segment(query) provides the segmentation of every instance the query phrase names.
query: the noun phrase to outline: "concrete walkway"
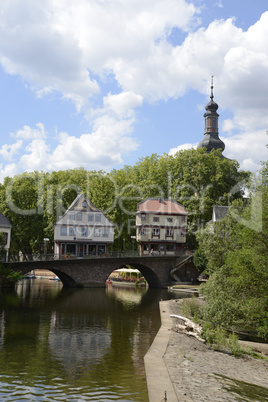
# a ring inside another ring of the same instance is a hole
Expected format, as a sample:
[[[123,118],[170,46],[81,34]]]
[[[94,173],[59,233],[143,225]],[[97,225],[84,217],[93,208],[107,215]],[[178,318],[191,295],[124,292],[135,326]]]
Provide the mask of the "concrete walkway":
[[[161,326],[149,350],[144,358],[146,375],[149,398],[149,402],[160,402],[164,401],[173,402],[177,402],[178,400],[164,360],[164,356],[166,352],[169,341],[170,333],[173,324],[172,321],[169,301],[161,301],[160,304]]]

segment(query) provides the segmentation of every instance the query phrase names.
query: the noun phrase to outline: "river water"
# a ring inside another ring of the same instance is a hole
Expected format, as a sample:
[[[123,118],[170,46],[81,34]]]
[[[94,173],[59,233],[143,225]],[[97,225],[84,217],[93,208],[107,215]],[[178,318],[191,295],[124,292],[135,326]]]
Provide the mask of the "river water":
[[[143,358],[150,346],[160,326],[159,300],[179,297],[177,293],[171,293],[166,290],[148,290],[144,288],[118,288],[109,285],[106,289],[65,289],[60,282],[43,279],[27,280],[20,281],[15,291],[1,291],[0,296],[0,401],[74,401],[116,401],[133,402],[138,401],[147,402],[148,398]]]

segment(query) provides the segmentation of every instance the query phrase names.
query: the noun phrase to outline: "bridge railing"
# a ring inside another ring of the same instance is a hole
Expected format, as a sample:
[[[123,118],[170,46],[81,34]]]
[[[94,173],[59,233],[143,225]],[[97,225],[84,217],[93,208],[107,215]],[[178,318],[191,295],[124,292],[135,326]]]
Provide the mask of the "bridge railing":
[[[14,262],[37,261],[44,261],[63,260],[72,259],[70,260],[81,259],[88,259],[111,258],[115,258],[136,257],[140,257],[139,251],[133,250],[125,250],[123,251],[109,251],[108,253],[99,255],[86,255],[80,254],[76,255],[68,254],[62,255],[51,253],[53,254],[39,254],[39,253],[28,255],[30,254],[10,255],[7,262]],[[174,257],[174,254],[165,254],[154,252],[153,254],[147,255],[147,257],[157,257],[161,256],[170,257]],[[180,254],[175,256],[181,256],[185,254]],[[141,256],[146,257],[146,255]]]
[[[9,262],[14,262],[37,261],[49,261],[63,259],[91,259],[108,258],[115,257],[113,258],[136,257],[140,257],[138,251],[112,251],[105,254],[97,255],[85,255],[81,254],[75,255],[67,254],[63,255],[55,254],[42,254],[12,255],[9,256]]]

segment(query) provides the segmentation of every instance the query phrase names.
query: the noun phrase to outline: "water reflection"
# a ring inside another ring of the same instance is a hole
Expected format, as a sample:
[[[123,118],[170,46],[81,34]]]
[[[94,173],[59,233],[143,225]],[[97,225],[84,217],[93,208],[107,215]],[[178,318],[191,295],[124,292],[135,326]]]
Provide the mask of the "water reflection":
[[[60,282],[43,280],[24,280],[17,287],[16,291],[0,294],[0,401],[27,399],[37,401],[73,400],[108,401],[112,400],[131,401],[148,401],[143,358],[152,342],[160,324],[158,304],[160,299],[171,297],[167,292],[140,288],[74,289],[63,289]]]

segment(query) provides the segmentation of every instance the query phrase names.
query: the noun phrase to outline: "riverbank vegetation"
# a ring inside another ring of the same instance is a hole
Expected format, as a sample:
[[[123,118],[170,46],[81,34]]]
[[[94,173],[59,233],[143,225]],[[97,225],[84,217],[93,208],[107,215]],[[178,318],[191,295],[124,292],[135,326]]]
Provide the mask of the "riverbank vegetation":
[[[22,279],[22,275],[20,272],[12,270],[10,267],[11,266],[3,266],[1,263],[0,266],[0,288],[3,287],[13,287],[18,281]]]
[[[199,339],[204,341],[214,350],[229,353],[237,357],[243,356],[247,354],[253,357],[268,360],[268,358],[261,353],[254,350],[249,346],[241,345],[239,341],[239,333],[232,332],[231,328],[227,329],[222,324],[216,325],[207,320],[204,314],[204,310],[206,307],[205,299],[195,296],[191,298],[183,299],[180,306],[181,314],[200,329],[198,335]]]
[[[205,272],[209,275],[209,279],[205,284],[200,286],[200,292],[205,298],[206,302],[202,310],[203,319],[211,323],[213,328],[220,327],[224,329],[231,329],[257,332],[260,337],[268,340],[268,212],[268,162],[263,167],[261,176],[255,178],[253,189],[249,197],[249,201],[246,206],[238,202],[234,202],[227,217],[213,224],[208,225],[205,230],[200,231],[197,237],[199,242],[199,255],[203,254],[206,265]]]

